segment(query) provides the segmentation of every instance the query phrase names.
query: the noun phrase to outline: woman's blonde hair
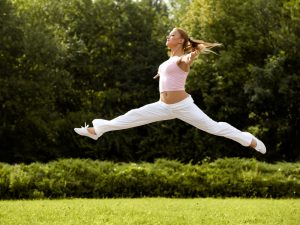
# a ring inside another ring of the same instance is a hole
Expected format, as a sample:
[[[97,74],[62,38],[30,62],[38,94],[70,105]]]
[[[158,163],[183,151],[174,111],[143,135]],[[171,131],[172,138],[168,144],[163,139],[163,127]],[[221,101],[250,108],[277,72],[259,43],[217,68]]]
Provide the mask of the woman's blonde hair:
[[[183,49],[186,54],[191,52],[196,49],[200,51],[200,53],[205,54],[212,53],[216,54],[215,52],[211,50],[213,48],[222,46],[222,44],[220,43],[212,43],[206,42],[202,40],[195,40],[188,37],[188,35],[183,29],[179,28],[173,28],[177,31],[178,31],[181,36],[184,40],[183,45]]]

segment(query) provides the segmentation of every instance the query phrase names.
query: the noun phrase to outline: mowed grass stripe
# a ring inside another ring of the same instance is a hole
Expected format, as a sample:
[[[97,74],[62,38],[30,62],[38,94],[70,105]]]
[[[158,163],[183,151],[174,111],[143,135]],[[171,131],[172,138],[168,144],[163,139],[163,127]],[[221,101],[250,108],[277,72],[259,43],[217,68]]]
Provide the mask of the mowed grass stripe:
[[[300,199],[240,199],[236,198],[222,199],[205,198],[191,199],[146,198],[140,198],[138,199],[73,199],[51,200],[29,200],[7,201],[0,201],[0,225],[95,225],[162,225],[221,225],[225,224],[232,225],[300,225]]]

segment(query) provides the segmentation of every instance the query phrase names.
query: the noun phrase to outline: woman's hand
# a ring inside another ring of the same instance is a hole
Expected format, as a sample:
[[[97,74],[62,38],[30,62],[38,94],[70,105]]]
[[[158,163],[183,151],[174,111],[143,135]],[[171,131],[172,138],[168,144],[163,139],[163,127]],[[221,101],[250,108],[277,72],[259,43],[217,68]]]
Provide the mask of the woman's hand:
[[[189,65],[191,65],[195,58],[197,58],[197,56],[201,53],[202,49],[206,48],[203,46],[205,45],[200,44],[198,48],[194,48],[187,56],[186,63]]]
[[[191,54],[191,58],[192,60],[196,58],[205,48],[206,47],[202,44],[199,44],[196,49],[195,47],[190,54]]]
[[[190,64],[200,53],[201,52],[197,49],[194,49],[190,54],[190,62],[191,60]]]
[[[160,76],[158,72],[153,78],[154,79],[158,78]]]

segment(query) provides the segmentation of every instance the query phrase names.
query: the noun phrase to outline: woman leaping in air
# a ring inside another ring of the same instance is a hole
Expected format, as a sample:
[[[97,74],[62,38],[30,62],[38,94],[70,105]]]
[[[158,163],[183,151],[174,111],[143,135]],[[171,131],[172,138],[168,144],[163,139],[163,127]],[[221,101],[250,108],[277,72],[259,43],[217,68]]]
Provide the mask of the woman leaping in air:
[[[189,73],[190,67],[194,60],[199,54],[211,52],[211,48],[222,45],[218,43],[208,43],[203,41],[191,40],[185,31],[179,28],[174,28],[167,37],[166,46],[170,49],[171,53],[170,58],[159,66],[158,73],[154,78],[159,77],[159,82],[160,100],[151,104],[146,105],[140,108],[131,110],[125,114],[111,120],[95,119],[92,121],[93,127],[87,126],[73,129],[80,135],[86,136],[96,140],[106,132],[116,130],[126,129],[143,125],[159,121],[174,119],[176,118],[192,125],[199,129],[214,135],[221,136],[236,141],[242,145],[251,147],[261,153],[266,154],[266,148],[263,142],[248,132],[243,132],[225,122],[216,122],[206,115],[194,102],[192,98],[185,90],[185,85],[187,77]]]

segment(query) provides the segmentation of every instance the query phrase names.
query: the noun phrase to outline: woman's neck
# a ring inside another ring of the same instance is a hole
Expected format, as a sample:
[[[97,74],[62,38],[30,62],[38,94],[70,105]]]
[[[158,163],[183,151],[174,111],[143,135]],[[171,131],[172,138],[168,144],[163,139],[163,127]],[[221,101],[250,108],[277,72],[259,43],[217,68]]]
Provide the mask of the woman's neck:
[[[171,57],[176,56],[180,56],[184,55],[184,50],[183,50],[181,45],[179,46],[177,46],[173,48],[171,48]]]

